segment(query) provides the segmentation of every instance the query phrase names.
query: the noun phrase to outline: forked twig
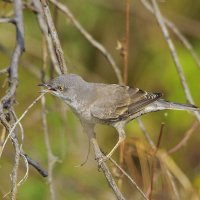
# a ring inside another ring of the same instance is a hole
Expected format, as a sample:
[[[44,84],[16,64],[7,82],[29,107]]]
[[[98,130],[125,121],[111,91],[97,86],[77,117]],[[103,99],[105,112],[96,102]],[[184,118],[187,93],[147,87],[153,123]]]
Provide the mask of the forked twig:
[[[194,105],[194,102],[187,83],[185,77],[182,67],[182,66],[178,57],[175,46],[174,45],[164,22],[163,19],[162,15],[157,4],[156,0],[152,0],[153,9],[154,9],[155,16],[161,29],[166,42],[168,46],[173,59],[175,65],[181,82],[185,95],[186,98],[189,103]],[[200,113],[198,112],[194,112],[195,115],[198,121],[200,122]]]
[[[195,121],[188,131],[186,133],[184,137],[180,140],[178,144],[177,144],[172,148],[169,150],[168,151],[169,154],[171,154],[175,152],[185,145],[192,135],[194,131],[198,128],[199,124],[199,122],[197,121]]]
[[[3,149],[4,149],[7,142],[9,138],[12,138],[13,140],[12,136],[13,132],[16,127],[25,116],[30,109],[42,98],[43,95],[44,97],[45,93],[43,93],[35,99],[27,108],[23,113],[14,124],[11,129],[10,131],[9,129],[9,133],[6,138],[2,146],[2,148],[0,152],[0,159],[3,151]]]
[[[121,168],[114,159],[110,158],[108,159],[124,174],[129,180],[136,188],[140,193],[144,199],[148,200],[148,198],[145,194],[140,188],[134,180],[127,174],[125,170],[123,170],[122,166]]]
[[[194,105],[194,102],[192,97],[187,83],[186,80],[179,58],[177,54],[176,49],[173,43],[169,33],[167,29],[161,13],[157,4],[157,2],[156,0],[152,0],[153,9],[154,9],[155,16],[161,29],[166,42],[168,46],[174,62],[180,79],[182,85],[186,98],[189,103]],[[200,113],[196,111],[194,113],[198,121],[200,122]]]
[[[11,58],[11,61],[8,73],[9,75],[9,87],[7,93],[3,97],[0,102],[0,121],[2,122],[4,119],[4,107],[8,112],[10,116],[12,116],[11,112],[13,109],[13,104],[15,101],[15,94],[18,83],[18,68],[19,60],[21,55],[24,50],[24,34],[23,17],[22,4],[21,0],[15,0],[14,3],[15,16],[14,19],[3,21],[7,23],[11,22],[15,25],[16,31],[16,45]],[[12,141],[15,151],[15,156],[14,163],[11,176],[11,180],[12,184],[11,189],[11,200],[12,200],[16,199],[17,187],[17,182],[18,170],[20,154],[20,146],[18,141],[15,137],[15,134],[13,133]],[[4,147],[3,145],[1,151],[1,153]],[[9,129],[5,126],[8,131]]]
[[[47,122],[46,111],[46,100],[44,95],[41,99],[42,113],[42,121],[44,132],[44,136],[45,144],[47,152],[48,160],[48,183],[50,191],[51,199],[51,200],[55,200],[56,198],[55,189],[53,179],[53,170],[54,166],[58,159],[53,153],[52,150],[49,138],[48,126]],[[41,78],[42,82],[45,82],[45,76],[44,78],[45,72],[45,70],[47,66],[47,60],[48,58],[46,44],[44,37],[43,40],[43,65],[41,73]]]
[[[199,68],[200,68],[200,59],[198,55],[195,50],[194,50],[192,46],[185,36],[181,33],[174,23],[167,18],[165,17],[163,17],[163,19],[165,23],[172,31],[183,44],[186,48],[190,52],[196,63]],[[155,15],[154,10],[148,0],[141,0],[141,1],[145,8],[149,10],[149,11]]]
[[[48,33],[48,28],[45,20],[43,14],[41,5],[40,0],[32,0],[32,3],[34,7],[37,11],[36,16],[37,14],[38,23],[42,33],[46,40],[48,48],[49,55],[51,59],[51,61],[56,72],[56,73],[60,75],[61,73],[60,67],[56,56],[55,53],[53,45],[52,40]]]
[[[123,60],[124,64],[123,79],[125,85],[127,85],[128,81],[128,73],[129,55],[129,41],[130,23],[130,0],[125,0],[125,36],[123,48]],[[124,155],[125,141],[124,141],[120,144],[119,148],[120,148],[119,158],[120,166],[123,166],[124,160]],[[118,185],[120,189],[121,188],[123,179],[123,177],[120,177],[118,181]]]
[[[96,159],[98,163],[99,168],[100,167],[104,174],[107,180],[115,195],[118,200],[125,200],[124,196],[122,194],[116,184],[113,177],[112,176],[111,171],[110,173],[109,169],[104,161],[101,162],[99,159],[99,155],[102,155],[102,153],[97,142],[95,138],[93,138],[92,137],[91,142],[93,146]]]
[[[40,0],[42,5],[45,18],[46,22],[47,26],[48,24],[48,29],[51,36],[55,52],[57,59],[59,63],[60,69],[62,73],[67,73],[67,67],[64,58],[64,54],[58,37],[57,32],[54,25],[51,15],[48,5],[47,0]]]
[[[123,84],[123,80],[119,68],[115,62],[111,55],[102,44],[101,44],[92,37],[84,28],[75,17],[67,6],[61,3],[56,0],[50,0],[51,4],[52,3],[69,18],[72,23],[79,32],[90,42],[93,46],[99,50],[111,65],[115,73],[119,83],[122,84]]]

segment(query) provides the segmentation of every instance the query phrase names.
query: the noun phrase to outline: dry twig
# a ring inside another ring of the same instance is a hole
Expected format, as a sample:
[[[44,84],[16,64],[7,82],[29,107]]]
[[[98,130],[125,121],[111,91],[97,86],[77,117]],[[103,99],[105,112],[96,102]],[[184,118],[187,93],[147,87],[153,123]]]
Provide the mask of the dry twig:
[[[123,49],[124,50],[123,53],[124,69],[123,76],[124,74],[123,80],[125,85],[127,85],[128,81],[128,73],[129,55],[129,41],[130,23],[130,0],[125,0],[125,39]],[[123,166],[124,158],[124,153],[125,141],[123,141],[120,145],[120,152],[119,156],[120,166]],[[119,188],[121,188],[122,184],[123,177],[120,177],[120,179],[118,181]]]
[[[155,145],[150,136],[143,123],[141,119],[139,118],[136,119],[139,126],[143,133],[146,140],[150,145],[152,148],[155,148]]]
[[[6,68],[1,70],[0,71],[0,75],[4,74],[8,72],[8,69]]]
[[[170,154],[171,154],[175,152],[185,145],[192,135],[194,131],[198,128],[199,124],[198,120],[197,122],[196,120],[187,132],[186,132],[185,136],[181,139],[179,143],[177,144],[167,152]]]
[[[145,194],[140,188],[137,184],[129,175],[129,173],[128,175],[124,169],[123,171],[123,168],[118,165],[116,161],[114,159],[110,158],[108,159],[124,174],[129,180],[136,188],[140,193],[144,199],[148,200],[148,198]]]
[[[48,4],[46,0],[41,0],[41,2],[43,9],[44,14],[46,22],[47,26],[48,24],[48,29],[51,36],[51,37],[55,52],[60,68],[62,74],[65,73],[67,73],[67,67],[64,58],[64,54],[58,37],[57,32],[54,25],[51,15],[48,5]]]
[[[44,95],[41,99],[42,111],[42,121],[44,132],[44,136],[45,142],[48,158],[48,182],[51,196],[51,200],[55,200],[56,199],[55,190],[53,179],[53,170],[54,166],[58,159],[57,158],[52,152],[51,146],[50,144],[48,128],[47,120],[46,115],[46,100]],[[42,82],[45,82],[45,76],[44,78],[45,72],[45,70],[47,66],[47,61],[48,57],[47,54],[47,50],[46,46],[45,39],[43,39],[43,68],[41,74],[41,78]]]
[[[92,144],[94,149],[96,159],[98,163],[99,168],[100,167],[104,174],[107,180],[115,195],[118,200],[125,200],[124,196],[122,194],[118,188],[110,171],[109,170],[109,169],[104,161],[102,162],[100,162],[99,158],[101,157],[102,153],[97,142],[95,138],[92,138],[91,141]]]
[[[5,119],[3,110],[4,108],[8,110],[9,111],[9,115],[12,116],[11,112],[13,108],[13,104],[15,101],[15,94],[18,83],[18,66],[19,60],[21,55],[24,50],[24,34],[23,19],[22,4],[21,0],[16,0],[14,3],[15,15],[14,22],[16,29],[16,46],[12,56],[11,63],[9,69],[9,87],[8,91],[5,96],[1,99],[0,106],[0,120],[1,122]],[[12,200],[16,199],[17,187],[17,175],[19,163],[20,151],[20,147],[18,141],[14,136],[14,132],[13,135],[12,140],[15,151],[15,157],[14,164],[11,176],[12,185],[11,190],[11,198]],[[10,21],[6,20],[8,21],[6,22],[12,22]],[[3,151],[3,147],[2,145],[2,149]]]
[[[43,95],[44,97],[45,93],[43,93],[35,99],[27,108],[23,113],[14,124],[10,130],[9,129],[9,133],[6,138],[2,146],[2,149],[0,153],[0,157],[1,157],[3,150],[9,138],[12,138],[13,139],[12,135],[14,130],[15,130],[16,127],[25,116],[32,107],[42,98]]]
[[[152,0],[152,3],[155,15],[159,25],[162,31],[164,37],[166,41],[173,59],[174,62],[183,88],[186,98],[189,103],[194,105],[194,102],[192,97],[187,83],[185,77],[182,67],[182,66],[179,59],[174,45],[169,34],[169,33],[163,20],[163,18],[160,11],[158,6],[156,0]],[[200,122],[200,113],[196,111],[194,113],[198,121]]]
[[[51,61],[55,70],[57,74],[61,74],[61,72],[57,58],[55,54],[55,53],[51,37],[49,37],[48,30],[48,28],[45,21],[43,14],[41,5],[40,0],[33,0],[32,3],[35,8],[36,11],[37,9],[37,15],[38,23],[42,32],[42,33],[46,40],[48,48],[50,59],[51,57]]]
[[[186,48],[190,52],[192,56],[199,68],[200,68],[200,59],[198,55],[195,51],[190,43],[187,39],[179,30],[174,23],[165,17],[163,17],[163,19],[165,23],[172,31],[183,44]],[[146,0],[141,0],[142,3],[145,7],[147,9],[152,13],[155,15],[154,9],[153,8],[150,3]]]
[[[110,53],[106,50],[104,46],[94,39],[84,28],[76,19],[70,10],[67,6],[55,0],[50,0],[51,4],[52,3],[69,18],[72,23],[75,27],[90,43],[102,53],[111,65],[115,73],[119,83],[122,84],[123,84],[123,82],[121,74],[119,68],[112,57]]]
[[[15,20],[12,18],[8,18],[4,17],[6,18],[0,18],[0,23],[15,23]]]

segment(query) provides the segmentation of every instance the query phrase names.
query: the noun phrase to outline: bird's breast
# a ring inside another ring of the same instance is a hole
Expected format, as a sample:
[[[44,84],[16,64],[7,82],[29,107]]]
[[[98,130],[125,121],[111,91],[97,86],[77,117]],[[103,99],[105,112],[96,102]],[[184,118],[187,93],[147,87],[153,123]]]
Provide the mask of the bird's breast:
[[[87,105],[85,102],[81,101],[72,101],[69,106],[73,109],[72,110],[81,121],[86,121],[90,123],[93,123],[91,114],[90,109],[90,105]]]

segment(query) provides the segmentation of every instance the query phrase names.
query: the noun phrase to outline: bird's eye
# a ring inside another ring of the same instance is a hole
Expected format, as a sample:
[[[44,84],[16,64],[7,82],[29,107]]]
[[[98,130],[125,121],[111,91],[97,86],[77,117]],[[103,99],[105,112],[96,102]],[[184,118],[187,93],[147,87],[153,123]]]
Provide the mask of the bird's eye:
[[[64,89],[64,87],[63,86],[59,86],[56,88],[60,91],[63,91]]]

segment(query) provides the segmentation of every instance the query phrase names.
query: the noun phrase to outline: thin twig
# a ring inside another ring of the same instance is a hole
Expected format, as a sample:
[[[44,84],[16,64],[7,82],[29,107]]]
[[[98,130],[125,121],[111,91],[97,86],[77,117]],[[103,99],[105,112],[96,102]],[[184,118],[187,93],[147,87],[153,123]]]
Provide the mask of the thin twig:
[[[136,188],[140,193],[144,199],[148,200],[148,198],[145,194],[140,188],[137,184],[126,172],[127,171],[122,170],[124,169],[119,166],[121,165],[118,165],[116,161],[114,159],[110,158],[109,159],[123,174],[131,181],[131,182]]]
[[[151,171],[151,180],[150,184],[149,199],[151,200],[152,198],[153,189],[154,185],[154,174],[155,168],[156,162],[155,164],[156,158],[156,154],[160,146],[161,140],[163,134],[163,130],[165,125],[164,123],[161,123],[161,126],[158,138],[157,143],[154,149],[154,152],[152,156]]]
[[[30,165],[34,167],[43,177],[47,177],[48,175],[48,173],[41,167],[39,163],[35,161],[26,154],[21,150],[20,155],[22,157],[24,157],[25,156],[29,164]],[[3,116],[0,118],[0,122],[4,125],[6,131],[7,129],[8,131],[11,130],[11,127]],[[1,145],[0,152],[2,152],[2,148],[3,142],[5,140],[1,140]]]
[[[59,19],[58,21],[59,17],[58,19],[59,14],[58,9],[55,5],[53,12],[53,21],[55,25],[55,27],[58,33],[58,23]]]
[[[197,121],[195,121],[190,128],[186,133],[184,137],[180,140],[178,144],[177,144],[167,152],[170,154],[171,154],[175,152],[185,145],[192,135],[195,130],[199,127],[199,122]]]
[[[59,63],[60,69],[62,73],[67,73],[67,67],[65,62],[63,50],[62,50],[60,42],[58,37],[57,32],[54,25],[49,8],[47,1],[48,0],[41,0],[41,2],[43,9],[44,14],[46,22],[48,26],[48,29],[52,39],[53,44],[57,59]]]
[[[185,36],[181,33],[174,23],[165,17],[163,17],[163,19],[166,24],[174,33],[177,37],[183,44],[186,48],[190,52],[198,67],[200,68],[200,59],[198,55],[195,50],[194,50],[192,46]],[[141,0],[142,4],[146,7],[144,8],[148,9],[151,13],[155,14],[154,11],[154,10],[151,5],[147,0]]]
[[[123,84],[123,81],[119,68],[115,62],[111,55],[102,44],[101,44],[92,37],[84,28],[75,17],[68,7],[65,5],[55,0],[50,0],[51,4],[52,3],[69,18],[72,23],[75,27],[95,48],[99,50],[111,65],[115,73],[119,83],[122,84]]]
[[[19,125],[21,132],[20,130],[21,134],[21,140],[19,148],[20,147],[19,151],[20,150],[19,154],[23,159],[25,164],[26,170],[26,172],[22,179],[17,183],[17,185],[18,187],[24,183],[28,177],[29,167],[27,159],[21,152],[22,152],[22,149],[24,137],[24,130],[22,125],[19,121]],[[13,109],[12,113],[14,120],[17,121],[18,119],[16,114],[14,110]],[[17,141],[19,144],[19,142],[16,136],[14,135],[16,137],[14,137]]]
[[[0,23],[15,23],[15,20],[12,18],[8,18],[4,17],[6,18],[0,18]]]
[[[99,158],[101,154],[102,155],[103,155],[95,138],[92,138],[91,141],[92,144],[94,149],[96,159],[98,163],[98,165],[104,174],[109,184],[113,191],[116,196],[117,199],[120,200],[125,200],[124,196],[122,194],[118,188],[110,171],[109,170],[109,169],[104,161],[101,162]]]
[[[48,175],[49,174],[45,171],[47,170],[45,170],[41,167],[39,163],[34,160],[26,154],[22,152],[21,153],[22,158],[24,156],[25,156],[29,164],[30,165],[36,169],[43,177],[47,177]]]
[[[42,121],[44,132],[44,136],[45,142],[48,158],[48,181],[50,192],[51,200],[55,200],[56,199],[55,190],[53,179],[53,170],[54,166],[56,163],[58,159],[57,158],[52,152],[51,146],[50,144],[48,128],[46,114],[46,100],[44,95],[41,99],[42,111],[41,109],[42,115]],[[47,66],[47,60],[48,58],[47,53],[47,49],[46,44],[44,38],[43,39],[43,67],[41,71],[41,81],[44,82],[45,82],[45,78],[44,76],[45,70]]]
[[[24,34],[23,19],[22,4],[21,0],[15,0],[14,3],[15,14],[15,18],[11,21],[15,24],[16,30],[16,46],[13,53],[11,60],[11,63],[9,69],[9,88],[5,96],[1,99],[0,104],[0,121],[2,121],[4,117],[3,111],[4,108],[8,110],[10,115],[12,110],[13,104],[15,101],[15,94],[18,83],[18,66],[19,60],[21,55],[24,50]],[[15,151],[15,157],[14,164],[11,176],[12,185],[11,188],[11,199],[14,200],[16,199],[17,187],[17,179],[19,162],[20,154],[20,147],[17,139],[16,138],[14,132],[12,135],[12,141]],[[1,150],[1,154],[2,152],[4,147],[4,143]]]
[[[20,130],[21,134],[21,149],[22,147],[22,146],[24,138],[24,130],[22,125],[20,121],[19,123],[19,125],[21,132]],[[13,109],[12,113],[14,120],[17,121],[18,119],[18,118],[14,110]]]
[[[50,143],[48,133],[48,129],[46,115],[46,107],[45,98],[44,95],[41,99],[42,109],[42,120],[44,132],[45,142],[46,147],[47,151],[48,159],[48,182],[51,196],[51,200],[55,200],[56,199],[55,190],[53,179],[53,170],[54,166],[58,159],[57,158],[52,152]]]
[[[125,85],[127,85],[128,81],[128,67],[129,61],[128,63],[129,53],[129,40],[130,22],[130,0],[125,0],[125,36],[123,56],[124,66],[124,75],[123,80]],[[120,166],[123,166],[124,159],[124,155],[125,141],[123,141],[120,145],[120,152],[119,156]],[[121,188],[123,179],[123,177],[120,177],[119,181],[118,179],[118,184],[119,188]]]
[[[147,142],[151,145],[152,148],[155,148],[155,145],[150,136],[143,123],[141,119],[139,118],[136,119],[136,120],[145,137]]]
[[[183,71],[182,66],[179,59],[174,45],[172,41],[168,31],[164,22],[163,19],[162,15],[157,4],[157,2],[156,0],[152,0],[153,9],[154,9],[155,16],[162,31],[164,37],[166,41],[173,59],[174,62],[182,85],[186,98],[189,103],[194,105],[194,102],[192,97]],[[200,122],[200,113],[196,111],[194,113],[198,121]]]
[[[12,170],[11,179],[12,183],[11,192],[11,200],[15,200],[16,198],[17,189],[17,185],[18,169],[19,165],[20,153],[20,146],[17,139],[15,138],[12,139],[12,140],[14,148],[15,148],[15,156],[14,165]]]
[[[25,175],[23,177],[16,185],[18,188],[20,186],[27,180],[29,171],[29,167],[27,159],[23,154],[22,155],[20,151],[20,154],[18,156],[20,155],[23,159],[25,163],[26,169]],[[3,198],[7,197],[12,191],[10,191],[4,195]],[[17,138],[14,139],[16,139],[15,143],[17,140]],[[12,141],[14,142],[13,139]]]
[[[57,73],[57,74],[61,74],[61,73],[58,61],[56,57],[53,45],[51,38],[48,33],[48,28],[45,20],[43,15],[42,14],[42,9],[41,5],[40,0],[32,0],[32,3],[35,8],[37,11],[37,15],[38,23],[42,33],[44,36],[46,40],[48,48],[49,53],[51,60],[52,63],[54,68]]]
[[[156,146],[157,151],[158,150],[160,146],[161,140],[163,133],[163,128],[164,130],[165,123],[161,123],[161,126],[158,138]],[[156,152],[155,151],[155,153],[156,153]]]
[[[4,74],[8,72],[8,69],[6,68],[1,70],[0,71],[0,75]]]
[[[200,59],[198,55],[190,43],[186,38],[179,30],[175,25],[174,23],[165,18],[165,22],[168,27],[173,31],[183,44],[186,48],[191,54],[198,67],[200,68]]]
[[[2,154],[2,153],[5,146],[7,142],[10,137],[12,138],[12,134],[14,130],[16,127],[25,116],[30,109],[41,99],[41,97],[45,95],[45,93],[43,93],[35,99],[27,108],[23,113],[14,124],[9,132],[9,133],[6,138],[2,146],[2,148],[0,152],[0,159]]]
[[[127,85],[128,81],[128,66],[129,50],[129,39],[130,23],[130,0],[125,0],[125,5],[126,3],[125,8],[125,36],[124,53],[124,84]]]
[[[29,172],[29,163],[27,157],[21,153],[21,148],[20,151],[20,155],[23,159],[26,167],[26,170],[25,174],[22,179],[18,182],[17,186],[19,187],[20,186],[27,180]]]

